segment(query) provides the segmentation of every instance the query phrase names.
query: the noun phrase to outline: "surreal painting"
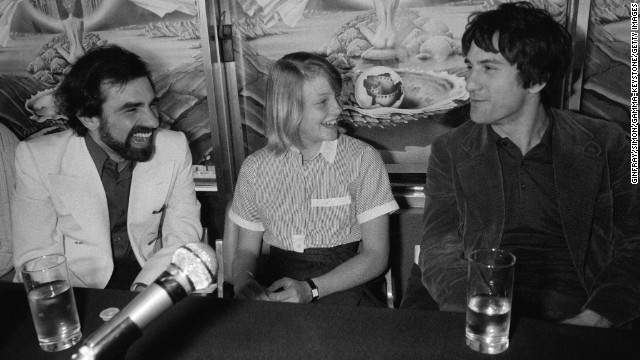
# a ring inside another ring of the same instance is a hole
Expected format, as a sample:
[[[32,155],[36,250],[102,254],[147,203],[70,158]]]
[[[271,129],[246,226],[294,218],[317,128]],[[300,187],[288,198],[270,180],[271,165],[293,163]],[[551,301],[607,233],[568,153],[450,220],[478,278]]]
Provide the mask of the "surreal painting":
[[[249,154],[264,145],[263,115],[266,77],[270,67],[281,56],[294,51],[308,51],[324,55],[341,71],[344,81],[341,125],[348,134],[367,142],[379,150],[391,173],[425,173],[432,140],[466,120],[468,103],[464,77],[466,69],[461,48],[461,37],[470,14],[496,7],[506,0],[205,0],[218,8],[219,19],[206,19],[208,24],[230,24],[233,29],[233,47],[236,76],[237,99],[239,118],[223,121],[238,122],[243,131],[245,153]],[[199,14],[196,0],[0,0],[0,122],[12,130],[20,140],[57,128],[63,128],[65,120],[56,110],[50,94],[76,58],[92,47],[113,43],[139,54],[150,66],[159,98],[161,126],[185,132],[189,140],[195,164],[211,164],[212,144],[207,87],[203,61]],[[628,131],[630,121],[628,97],[623,90],[629,88],[629,2],[617,0],[591,0],[588,21],[576,26],[586,39],[579,111],[618,123]],[[579,3],[571,0],[530,0],[534,5],[547,10],[563,25],[572,19],[568,11]]]
[[[324,55],[342,72],[344,81],[342,125],[349,134],[367,142],[379,150],[390,173],[424,173],[433,139],[464,121],[468,112],[464,75],[466,69],[461,49],[461,38],[469,16],[474,12],[492,9],[509,0],[290,0],[227,0],[229,14],[228,20],[234,27],[239,102],[248,153],[261,147],[262,119],[265,80],[270,64],[285,54],[296,51],[308,51]],[[585,54],[578,70],[583,73],[580,86],[582,100],[574,110],[616,122],[629,131],[629,100],[624,90],[629,88],[629,29],[630,2],[615,0],[572,1],[568,0],[530,0],[534,6],[545,9],[560,23],[566,26],[576,39],[585,43]],[[385,103],[373,102],[371,96],[358,99],[358,94],[373,92],[385,98]],[[575,16],[579,6],[587,9],[587,16],[581,19]],[[369,74],[383,67],[383,73]],[[370,80],[358,79],[364,73]]]
[[[461,47],[461,38],[470,13],[497,7],[502,1],[391,0],[285,1],[228,1],[236,37],[235,51],[238,74],[239,101],[248,153],[261,147],[262,113],[266,75],[270,64],[285,54],[296,51],[307,51],[324,55],[342,72],[344,87],[342,94],[343,108],[341,125],[347,133],[372,145],[380,151],[390,173],[424,173],[430,151],[430,143],[438,136],[466,120],[468,98],[464,77],[466,69]],[[534,1],[535,5],[549,10],[559,22],[564,22],[566,17],[566,1]]]
[[[481,9],[481,2],[466,5],[447,1],[367,0],[343,0],[335,1],[263,1],[263,7],[257,7],[248,1],[229,1],[236,38],[235,44],[238,79],[239,101],[248,152],[254,151],[264,144],[260,142],[263,131],[261,112],[264,106],[264,88],[269,66],[283,55],[297,50],[322,54],[342,72],[344,85],[342,93],[343,111],[340,124],[348,134],[365,141],[377,148],[391,172],[424,172],[431,140],[459,123],[464,118],[464,106],[468,101],[463,74],[466,69],[460,47],[460,38],[469,15],[472,11]]]

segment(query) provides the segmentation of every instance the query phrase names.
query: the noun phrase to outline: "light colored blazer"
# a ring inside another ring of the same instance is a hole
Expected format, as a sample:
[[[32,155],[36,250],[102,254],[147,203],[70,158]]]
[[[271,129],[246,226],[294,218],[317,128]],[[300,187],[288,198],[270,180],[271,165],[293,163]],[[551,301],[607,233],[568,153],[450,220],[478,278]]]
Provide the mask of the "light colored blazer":
[[[84,138],[77,136],[71,129],[20,143],[15,154],[16,186],[12,202],[14,263],[17,268],[28,259],[52,253],[66,254],[72,286],[105,288],[113,271],[113,261],[107,200],[99,174],[86,146]],[[184,133],[160,129],[155,134],[155,153],[149,161],[137,163],[133,171],[128,210],[127,227],[132,248],[142,269],[134,282],[148,284],[154,281],[169,265],[174,251],[185,243],[199,241],[202,234],[200,219],[200,205],[196,198],[191,168],[191,156]],[[17,273],[16,281],[22,280]],[[157,240],[160,231],[162,238]]]

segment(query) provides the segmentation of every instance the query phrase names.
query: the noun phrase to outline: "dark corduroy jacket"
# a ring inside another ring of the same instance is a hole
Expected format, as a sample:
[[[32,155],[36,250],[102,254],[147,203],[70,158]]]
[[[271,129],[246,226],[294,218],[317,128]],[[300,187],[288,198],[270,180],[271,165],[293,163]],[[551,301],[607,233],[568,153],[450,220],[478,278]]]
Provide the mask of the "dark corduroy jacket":
[[[588,298],[583,308],[593,310],[619,326],[640,316],[640,211],[639,186],[630,184],[630,143],[620,128],[614,124],[565,111],[549,109],[549,116],[553,117],[552,149],[554,176],[562,226],[572,260]],[[488,125],[479,125],[469,121],[442,136],[433,143],[427,172],[425,215],[419,263],[422,271],[422,282],[439,305],[441,310],[464,311],[466,299],[467,254],[473,250],[484,247],[499,247],[503,231],[505,212],[503,182],[497,148],[488,131]]]

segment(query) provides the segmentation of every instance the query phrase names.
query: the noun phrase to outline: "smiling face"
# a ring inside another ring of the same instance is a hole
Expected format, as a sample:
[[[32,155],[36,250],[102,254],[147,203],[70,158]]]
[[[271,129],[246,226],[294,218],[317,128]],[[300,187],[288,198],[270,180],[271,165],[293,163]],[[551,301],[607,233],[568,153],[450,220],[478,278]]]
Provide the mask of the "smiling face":
[[[522,85],[516,64],[510,64],[501,54],[484,51],[472,43],[465,60],[469,70],[466,80],[466,88],[469,93],[471,105],[470,110],[471,120],[477,123],[501,126],[515,123],[522,118],[523,114],[539,102],[539,86],[534,86],[530,89],[525,89]],[[497,49],[497,34],[494,38],[494,45]]]
[[[304,110],[302,120],[299,126],[299,136],[304,149],[300,149],[305,154],[311,154],[315,155],[319,149],[323,141],[331,141],[337,139],[338,133],[337,119],[341,112],[341,106],[337,99],[337,95],[324,77],[318,76],[305,81],[303,88]]]
[[[102,106],[102,116],[97,119],[93,119],[92,125],[89,129],[89,133],[100,147],[113,159],[117,161],[124,159],[134,161],[146,161],[150,159],[153,153],[153,135],[159,124],[157,106],[157,99],[150,82],[145,76],[133,80],[124,85],[113,85],[103,84],[102,89],[105,100]]]

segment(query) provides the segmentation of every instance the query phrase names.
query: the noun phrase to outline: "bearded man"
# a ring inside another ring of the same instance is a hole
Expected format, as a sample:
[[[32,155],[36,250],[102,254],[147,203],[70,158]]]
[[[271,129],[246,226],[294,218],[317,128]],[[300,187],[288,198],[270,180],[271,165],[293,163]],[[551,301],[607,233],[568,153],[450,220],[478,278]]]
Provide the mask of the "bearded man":
[[[12,204],[14,264],[16,268],[29,259],[52,253],[63,253],[67,259],[72,286],[102,288],[140,290],[153,281],[169,264],[174,250],[188,242],[196,242],[201,238],[200,205],[196,198],[191,169],[191,155],[184,134],[159,128],[157,100],[147,65],[135,54],[116,46],[107,46],[89,51],[75,63],[58,88],[56,95],[61,111],[68,117],[70,129],[20,143],[15,154],[16,184]],[[15,281],[21,281],[18,270]]]

